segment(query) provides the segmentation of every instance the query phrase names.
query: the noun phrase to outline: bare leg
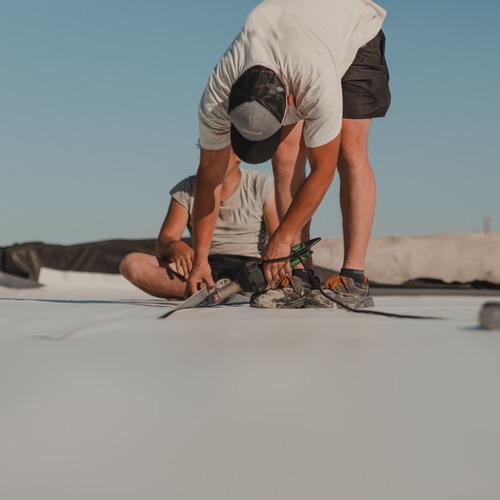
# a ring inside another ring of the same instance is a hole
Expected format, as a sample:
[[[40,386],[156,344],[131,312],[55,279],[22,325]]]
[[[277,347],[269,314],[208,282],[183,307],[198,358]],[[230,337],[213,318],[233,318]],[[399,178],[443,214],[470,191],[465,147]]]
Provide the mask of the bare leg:
[[[280,220],[284,217],[292,201],[293,197],[303,182],[306,176],[305,168],[307,156],[302,134],[303,123],[301,122],[284,127],[282,142],[279,147],[272,160],[275,186],[276,200],[278,215]],[[310,222],[303,227],[301,234],[298,234],[294,240],[294,244],[309,239]]]
[[[371,121],[370,119],[344,119],[343,122],[338,167],[340,182],[340,200],[343,222],[344,250],[344,259],[343,268],[364,269],[366,254],[374,218],[376,201],[376,187],[375,178],[368,159],[368,139]]]
[[[136,286],[145,292],[151,295],[162,298],[181,299],[185,298],[186,284],[177,278],[172,278],[168,275],[165,262],[159,261],[157,257],[150,255],[136,252],[126,255],[120,264],[120,271],[124,277]],[[168,265],[175,270],[175,264]]]

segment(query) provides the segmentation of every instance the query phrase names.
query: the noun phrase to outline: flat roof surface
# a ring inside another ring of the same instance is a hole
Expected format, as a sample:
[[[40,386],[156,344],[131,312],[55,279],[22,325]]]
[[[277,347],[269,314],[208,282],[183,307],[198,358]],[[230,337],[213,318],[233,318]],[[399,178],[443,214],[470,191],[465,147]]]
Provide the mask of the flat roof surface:
[[[375,309],[392,313],[443,317],[435,320],[396,319],[337,310],[255,310],[244,303],[178,312],[163,321],[157,317],[175,304],[147,296],[117,276],[64,281],[62,273],[59,280],[35,290],[0,287],[0,495],[6,499],[88,500],[95,499],[199,500],[312,499],[400,500],[498,498],[500,493],[500,396],[500,331],[479,330],[478,314],[483,302],[496,299],[477,296],[377,296]]]

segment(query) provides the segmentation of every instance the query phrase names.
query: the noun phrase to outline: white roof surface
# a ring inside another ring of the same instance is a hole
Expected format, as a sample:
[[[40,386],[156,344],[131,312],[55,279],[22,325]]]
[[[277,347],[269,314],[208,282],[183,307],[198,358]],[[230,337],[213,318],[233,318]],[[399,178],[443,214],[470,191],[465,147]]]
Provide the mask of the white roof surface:
[[[43,271],[40,281],[49,285],[34,289],[0,288],[0,497],[5,499],[96,500],[202,500],[294,500],[315,499],[370,500],[497,499],[500,494],[500,356],[500,332],[479,330],[478,315],[484,296],[376,296],[376,309],[395,313],[439,316],[447,319],[425,320],[395,319],[336,310],[253,310],[245,304],[179,311],[163,321],[156,318],[170,306],[137,290],[120,277]]]

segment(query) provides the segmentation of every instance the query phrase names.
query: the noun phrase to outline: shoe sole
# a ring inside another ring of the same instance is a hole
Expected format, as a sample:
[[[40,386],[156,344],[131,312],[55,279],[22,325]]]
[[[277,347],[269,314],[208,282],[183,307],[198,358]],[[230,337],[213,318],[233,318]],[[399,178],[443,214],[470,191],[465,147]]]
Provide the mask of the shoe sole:
[[[263,304],[250,303],[250,306],[254,308],[265,309],[294,309],[303,308],[306,301],[306,297],[302,297],[293,301],[287,302],[286,304],[271,300],[267,303]]]
[[[336,309],[340,307],[354,309],[359,309],[366,308],[374,306],[374,302],[371,296],[361,298],[355,302],[350,304],[348,303],[343,304],[341,299],[332,300],[328,301],[326,297],[321,294],[314,294],[309,301],[307,301],[304,307],[306,308],[327,309]]]

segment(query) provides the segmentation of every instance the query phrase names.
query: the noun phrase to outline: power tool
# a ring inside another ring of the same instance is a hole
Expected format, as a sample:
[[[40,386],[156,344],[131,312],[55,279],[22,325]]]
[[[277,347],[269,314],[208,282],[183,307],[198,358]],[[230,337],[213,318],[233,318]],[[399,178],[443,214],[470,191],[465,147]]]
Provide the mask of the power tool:
[[[165,318],[180,309],[204,307],[217,305],[234,295],[240,292],[257,293],[263,293],[269,288],[269,284],[266,280],[263,273],[263,265],[267,263],[289,260],[292,268],[300,263],[304,263],[312,254],[311,247],[322,239],[318,237],[298,244],[292,247],[290,255],[282,258],[267,260],[255,260],[249,261],[242,265],[237,274],[235,279],[227,285],[220,288],[211,290],[203,289],[160,317]]]
[[[216,305],[229,298],[235,294],[240,292],[257,293],[263,293],[269,288],[269,284],[264,277],[262,268],[265,263],[289,260],[292,268],[300,263],[304,263],[312,254],[311,247],[317,243],[322,238],[316,238],[298,244],[292,247],[290,255],[283,258],[268,260],[262,260],[250,261],[242,265],[237,274],[235,280],[223,287],[212,291],[199,305],[200,307]]]

